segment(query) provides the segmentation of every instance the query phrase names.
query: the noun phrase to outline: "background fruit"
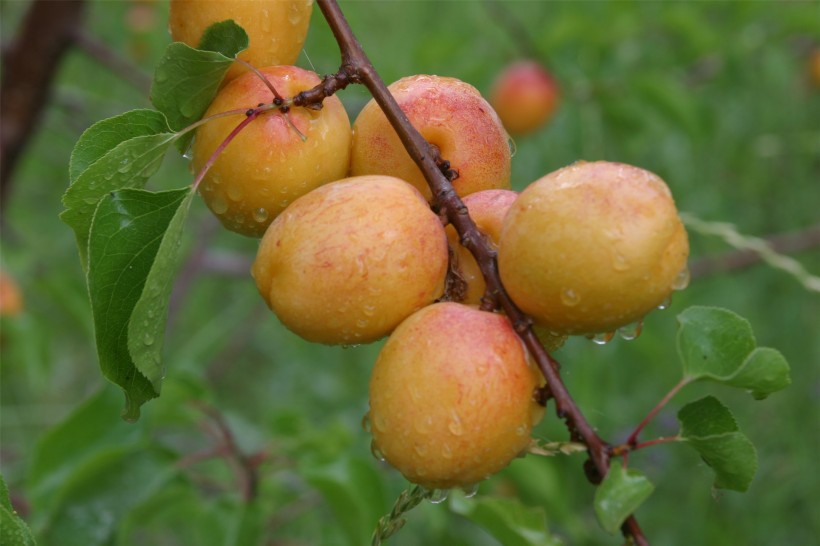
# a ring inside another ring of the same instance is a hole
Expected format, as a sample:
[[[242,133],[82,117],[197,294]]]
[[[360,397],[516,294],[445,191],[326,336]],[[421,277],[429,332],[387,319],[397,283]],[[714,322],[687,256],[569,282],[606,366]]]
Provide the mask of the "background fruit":
[[[330,344],[355,344],[373,341],[386,335],[414,311],[429,304],[442,295],[448,260],[446,237],[439,219],[416,190],[402,180],[385,176],[363,176],[338,181],[321,187],[294,202],[270,227],[262,240],[252,271],[260,292],[274,312],[287,327],[305,339]]]
[[[171,0],[169,26],[173,41],[181,41],[192,47],[197,47],[205,29],[213,23],[231,19],[244,28],[250,40],[248,49],[237,56],[256,67],[293,64],[301,52],[307,33],[312,10],[313,0]],[[224,82],[228,81],[249,70],[235,62],[226,75]]]
[[[409,480],[429,488],[469,487],[502,469],[528,446],[532,426],[543,416],[543,408],[533,401],[533,392],[542,382],[540,374],[529,362],[522,344],[503,315],[485,312],[461,304],[446,302],[426,307],[403,322],[390,337],[380,353],[372,373],[370,384],[370,419],[375,454],[380,454]]]
[[[509,188],[511,156],[506,132],[492,108],[474,87],[457,79],[436,76],[418,75],[400,79],[389,86],[390,91],[414,127],[431,143],[438,147],[442,158],[447,159],[460,174],[453,184],[459,195],[464,196],[480,190]],[[362,110],[355,122],[351,160],[352,175],[373,174],[385,174],[398,177],[411,183],[429,200],[431,193],[421,172],[410,157],[378,105],[372,99]]]
[[[624,164],[601,162],[579,162],[544,176],[523,191],[506,215],[499,244],[499,268],[503,284],[515,302],[539,323],[554,332],[568,334],[608,332],[638,320],[667,299],[675,286],[678,275],[685,270],[688,253],[688,240],[668,187],[659,177],[642,169]]]
[[[293,107],[285,117],[278,109],[265,112],[243,129],[221,153],[198,188],[206,203],[227,229],[249,236],[261,236],[272,220],[294,199],[325,183],[343,178],[348,170],[351,137],[349,119],[339,99],[334,96],[324,100],[322,110]],[[271,91],[254,73],[247,73],[232,81],[221,90],[204,116],[236,109],[252,108],[261,103],[270,103],[273,99]],[[243,118],[244,114],[213,119],[199,128],[193,146],[193,168],[198,171],[207,161],[214,151]],[[260,69],[283,97],[288,98],[319,83],[318,75],[294,66],[278,66]]]
[[[516,192],[509,190],[485,190],[468,195],[462,200],[467,207],[471,217],[481,232],[488,236],[491,242],[496,246],[498,242],[504,217],[512,204],[518,196]],[[461,303],[478,305],[486,289],[486,285],[478,265],[469,250],[460,244],[459,237],[453,225],[447,225],[446,231],[450,245],[454,253],[454,265],[460,277],[466,284],[466,291]]]
[[[532,60],[523,60],[511,64],[498,75],[490,95],[490,100],[504,126],[511,134],[522,135],[536,130],[552,117],[559,103],[560,92],[556,81],[539,62]]]

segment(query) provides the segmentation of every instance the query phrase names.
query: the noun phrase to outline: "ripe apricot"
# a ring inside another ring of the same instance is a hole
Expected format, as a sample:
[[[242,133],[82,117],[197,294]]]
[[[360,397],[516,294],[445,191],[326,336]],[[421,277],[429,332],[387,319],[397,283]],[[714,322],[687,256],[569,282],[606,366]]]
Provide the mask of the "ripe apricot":
[[[197,47],[205,30],[212,24],[231,19],[244,28],[249,38],[249,47],[237,56],[255,67],[293,64],[301,52],[307,33],[312,10],[313,0],[171,0],[170,7],[169,27],[173,41],[181,41],[192,47]],[[235,62],[226,74],[225,81],[229,81],[249,70]]]
[[[373,370],[369,386],[371,427],[374,453],[383,457],[410,481],[431,488],[469,487],[504,468],[529,445],[532,427],[543,417],[543,408],[534,401],[534,391],[543,381],[509,322],[503,315],[481,311],[473,307],[451,302],[430,305],[415,313],[399,325],[382,348]]]
[[[539,62],[531,60],[523,60],[511,64],[500,73],[495,82],[490,95],[490,101],[507,130],[513,135],[522,135],[535,131],[553,116],[560,99],[560,91],[555,80]]]
[[[637,167],[618,163],[599,161],[576,163],[547,175],[527,187],[513,204],[505,218],[499,242],[498,263],[502,282],[515,303],[549,331],[560,334],[591,334],[612,331],[641,319],[668,298],[686,267],[688,240],[668,186],[657,175]]]
[[[458,79],[435,76],[419,75],[400,79],[388,88],[411,123],[425,139],[438,148],[442,158],[450,161],[451,165],[460,175],[452,184],[459,195],[464,196],[480,190],[509,188],[511,157],[507,134],[493,109],[474,87]],[[354,123],[351,162],[351,175],[384,174],[398,177],[411,183],[429,200],[433,197],[421,172],[412,160],[378,104],[372,99],[362,110]]]
[[[325,185],[296,200],[273,222],[261,241],[252,272],[260,292],[270,307],[285,326],[307,340],[330,344],[354,344],[371,342],[388,334],[406,317],[440,297],[443,292],[448,260],[447,244],[443,226],[421,195],[409,184],[396,178],[375,175],[349,178]]]
[[[243,129],[220,154],[200,184],[199,191],[208,206],[227,229],[246,235],[259,237],[278,214],[296,198],[321,185],[345,177],[348,169],[351,133],[347,114],[338,98],[333,96],[325,99],[321,110],[298,107],[291,108],[286,117],[278,109],[265,112]],[[254,73],[246,73],[222,88],[206,112],[205,117],[232,110],[252,108],[261,103],[270,103],[274,98],[269,88]],[[193,148],[193,168],[198,171],[244,117],[245,113],[212,119],[197,130]],[[277,66],[260,69],[282,97],[288,98],[319,83],[319,77],[314,73],[294,66]]]

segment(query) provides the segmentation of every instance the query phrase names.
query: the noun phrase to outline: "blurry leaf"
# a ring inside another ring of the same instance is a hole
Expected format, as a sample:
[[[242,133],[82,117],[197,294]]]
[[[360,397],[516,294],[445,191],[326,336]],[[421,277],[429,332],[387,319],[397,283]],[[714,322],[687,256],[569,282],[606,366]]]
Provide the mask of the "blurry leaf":
[[[703,131],[703,121],[698,108],[698,104],[690,90],[683,83],[668,77],[662,78],[655,75],[637,78],[634,82],[635,88],[635,94],[645,108],[654,106],[655,110],[666,117],[671,123],[684,129],[690,136],[695,137]]]
[[[96,394],[79,406],[63,421],[45,433],[39,441],[31,457],[27,481],[27,486],[35,513],[47,513],[55,499],[55,493],[65,482],[67,477],[78,466],[104,448],[129,442],[136,438],[139,433],[138,429],[123,422],[119,417],[121,399],[115,389],[103,388]]]
[[[250,545],[252,542],[227,542],[227,527],[230,522],[229,513],[242,507],[216,503],[186,482],[181,481],[163,488],[126,514],[117,530],[116,546],[137,546],[166,544],[208,546],[223,546],[227,544]]]
[[[551,535],[547,529],[546,518],[543,508],[538,507],[534,508],[525,506],[517,499],[494,497],[478,497],[470,499],[461,494],[454,491],[450,496],[449,506],[452,511],[468,519],[481,527],[505,546],[540,546],[561,545],[561,541]]]
[[[201,118],[216,95],[223,77],[232,64],[237,53],[247,47],[249,42],[248,37],[244,30],[232,21],[224,21],[208,28],[203,36],[199,49],[194,49],[183,43],[177,42],[170,44],[155,70],[151,92],[151,99],[154,106],[167,116],[170,127],[178,132]],[[177,146],[180,151],[186,150],[193,136],[193,131],[180,138]]]
[[[784,388],[790,383],[788,363],[778,351],[767,348],[755,348],[756,343],[749,322],[734,313],[725,309],[704,307],[691,307],[678,315],[679,328],[677,342],[679,355],[683,363],[684,376],[687,381],[706,379],[749,390],[757,400],[764,398],[773,392]]]
[[[153,135],[170,132],[167,121],[164,115],[156,110],[142,109],[127,112],[117,116],[99,121],[85,131],[75,145],[71,155],[69,166],[70,182],[73,184],[80,174],[95,162],[121,143],[136,137]]]
[[[192,200],[193,192],[187,188],[159,193],[128,189],[112,193],[102,200],[95,213],[90,235],[88,283],[94,321],[100,366],[106,378],[122,387],[126,396],[125,419],[138,419],[140,405],[159,394],[164,373],[160,357],[164,333],[168,300],[174,271],[178,262],[178,250],[183,224]]]
[[[331,508],[335,516],[337,524],[345,534],[350,545],[369,544],[371,531],[381,515],[381,509],[385,501],[385,494],[382,480],[370,461],[366,461],[358,458],[343,458],[330,465],[304,469],[303,474],[307,482],[313,487],[320,491],[325,500]]]
[[[715,488],[728,489],[739,491],[747,491],[757,469],[757,457],[755,448],[749,439],[740,432],[733,415],[722,403],[711,395],[686,405],[677,413],[681,426],[680,437],[694,447],[700,454],[703,459],[716,473]]]
[[[654,489],[654,485],[639,471],[632,469],[624,469],[620,460],[612,460],[608,473],[596,491],[594,503],[596,515],[602,527],[609,533],[615,533],[629,516],[650,496]]]
[[[93,546],[109,544],[121,519],[134,507],[141,503],[161,487],[175,472],[172,456],[156,449],[139,446],[117,447],[100,453],[70,475],[61,490],[50,518],[40,537],[42,544],[66,546]]]
[[[0,543],[4,546],[34,546],[35,542],[30,529],[26,523],[18,516],[11,503],[7,486],[1,473],[0,476]]]
[[[77,240],[82,267],[87,270],[88,239],[94,211],[102,197],[110,192],[125,188],[140,188],[160,168],[163,157],[176,135],[168,133],[139,136],[119,143],[80,174],[63,196],[63,203],[66,209],[59,217],[74,230]]]

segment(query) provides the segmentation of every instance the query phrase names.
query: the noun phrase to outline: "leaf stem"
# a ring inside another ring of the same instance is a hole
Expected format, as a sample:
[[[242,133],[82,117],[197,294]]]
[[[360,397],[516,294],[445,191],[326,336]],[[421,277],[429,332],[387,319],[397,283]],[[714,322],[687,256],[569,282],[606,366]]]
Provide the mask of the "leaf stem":
[[[251,109],[246,111],[246,118],[235,127],[214,151],[197,174],[195,179],[192,184],[192,189],[196,191],[200,183],[208,171],[222,152],[233,139],[263,111],[263,107]]]
[[[676,384],[646,416],[632,432],[626,440],[625,445],[632,449],[637,449],[637,439],[640,433],[657,414],[681,389],[689,383],[688,378],[684,378]]]

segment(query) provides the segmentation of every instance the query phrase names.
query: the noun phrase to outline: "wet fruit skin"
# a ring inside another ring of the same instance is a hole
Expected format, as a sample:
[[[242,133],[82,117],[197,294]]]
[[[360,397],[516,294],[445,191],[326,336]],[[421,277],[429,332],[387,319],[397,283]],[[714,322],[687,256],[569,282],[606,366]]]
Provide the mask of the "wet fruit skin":
[[[496,80],[490,95],[490,101],[508,131],[514,135],[523,135],[537,130],[553,116],[560,100],[560,91],[555,80],[539,62],[532,60],[523,60],[514,63],[505,68]]]
[[[504,217],[512,204],[518,196],[517,192],[509,190],[485,190],[467,195],[463,200],[471,217],[480,231],[486,235],[493,246],[497,246]],[[469,250],[460,244],[458,234],[453,226],[449,225],[446,229],[449,242],[454,254],[454,264],[459,276],[466,284],[466,289],[462,303],[478,305],[486,289],[486,285],[478,265]]]
[[[252,272],[260,293],[284,325],[305,339],[326,344],[356,344],[374,341],[388,334],[406,317],[440,297],[443,292],[448,260],[446,237],[443,226],[421,195],[409,184],[396,178],[376,175],[344,179],[321,187],[298,199],[274,221],[262,239]]]
[[[256,67],[293,64],[301,52],[307,33],[312,10],[313,0],[171,0],[170,6],[169,27],[173,40],[183,42],[192,47],[197,47],[206,28],[214,23],[232,19],[245,30],[249,38],[249,47],[237,56]],[[224,80],[229,81],[248,71],[246,67],[234,62]]]
[[[434,489],[471,486],[504,468],[529,445],[532,426],[543,417],[543,408],[532,399],[535,389],[542,384],[542,376],[531,363],[523,346],[506,317],[454,302],[444,302],[425,307],[403,322],[392,334],[380,352],[370,379],[370,418],[374,452],[381,455],[410,481]]]
[[[438,147],[442,158],[450,161],[451,165],[460,175],[452,184],[461,197],[480,190],[509,188],[511,157],[507,134],[493,109],[474,87],[457,79],[436,76],[418,75],[401,79],[389,86],[390,91],[411,123],[427,141]],[[412,160],[375,100],[371,100],[362,110],[354,123],[353,147],[351,157],[351,175],[384,174],[398,177],[411,183],[430,201],[431,192],[421,172]]]
[[[345,177],[348,169],[351,133],[349,119],[339,99],[335,96],[324,99],[322,110],[294,107],[287,114],[290,121],[277,109],[265,112],[243,129],[220,154],[199,186],[199,191],[208,206],[227,229],[249,236],[260,237],[276,216],[298,197],[323,184]],[[232,110],[252,108],[261,103],[270,104],[274,97],[268,87],[254,73],[246,73],[222,88],[204,116]],[[211,120],[198,129],[192,149],[193,155],[192,166],[197,173],[221,143],[245,117],[244,113]],[[319,78],[315,73],[291,66],[276,66],[260,69],[283,98],[288,98],[319,83]],[[303,141],[299,133],[307,137]]]
[[[514,302],[540,325],[558,334],[591,334],[611,331],[639,320],[666,300],[675,286],[678,275],[685,268],[688,255],[688,239],[668,187],[658,176],[640,168],[624,164],[600,161],[576,163],[544,176],[525,189],[510,209],[505,219],[499,242],[498,264],[502,282]]]

